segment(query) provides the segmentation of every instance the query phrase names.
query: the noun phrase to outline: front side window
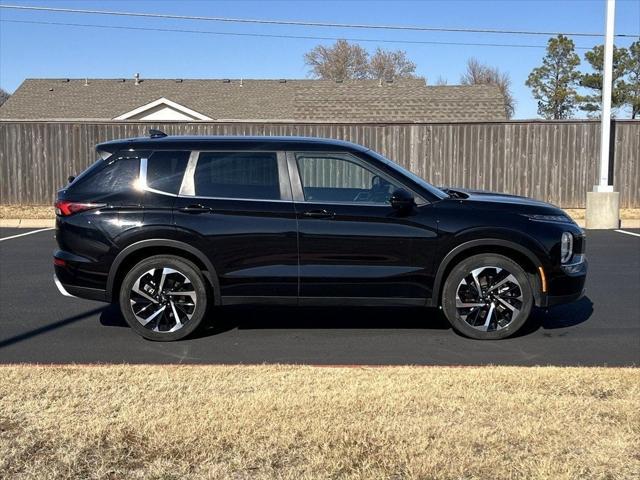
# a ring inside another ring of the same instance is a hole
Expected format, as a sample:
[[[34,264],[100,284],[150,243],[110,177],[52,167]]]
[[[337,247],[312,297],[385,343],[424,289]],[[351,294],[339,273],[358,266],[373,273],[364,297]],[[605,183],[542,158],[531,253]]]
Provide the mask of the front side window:
[[[183,177],[189,160],[190,152],[186,151],[156,151],[147,159],[146,186],[152,189],[168,193],[175,194],[179,192]]]
[[[276,200],[281,198],[279,182],[277,154],[269,152],[202,152],[199,156],[195,170],[193,179],[195,195],[205,197]]]
[[[386,177],[379,174],[362,165],[354,158],[349,155],[340,154],[298,153],[296,158],[305,200],[312,202],[365,203],[388,204],[391,193],[399,187]]]

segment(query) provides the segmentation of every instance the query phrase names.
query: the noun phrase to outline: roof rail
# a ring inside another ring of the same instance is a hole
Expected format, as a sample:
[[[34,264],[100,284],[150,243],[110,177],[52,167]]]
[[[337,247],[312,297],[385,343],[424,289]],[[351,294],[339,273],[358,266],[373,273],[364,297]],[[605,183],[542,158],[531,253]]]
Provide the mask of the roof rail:
[[[160,130],[156,129],[149,129],[149,137],[152,138],[160,138],[167,137],[167,134]]]

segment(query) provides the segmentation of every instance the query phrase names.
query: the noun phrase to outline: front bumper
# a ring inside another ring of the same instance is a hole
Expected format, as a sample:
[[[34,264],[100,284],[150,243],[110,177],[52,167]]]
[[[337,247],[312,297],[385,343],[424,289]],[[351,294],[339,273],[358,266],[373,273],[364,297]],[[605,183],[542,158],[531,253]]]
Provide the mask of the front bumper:
[[[556,296],[547,296],[547,307],[551,307],[551,306],[569,303],[573,302],[578,300],[584,296],[586,291],[584,288],[581,292],[576,293],[568,295]]]
[[[549,279],[548,292],[541,306],[550,306],[568,303],[578,300],[585,294],[585,287],[588,265],[586,258],[583,255],[580,263],[560,267],[554,273],[553,277]]]

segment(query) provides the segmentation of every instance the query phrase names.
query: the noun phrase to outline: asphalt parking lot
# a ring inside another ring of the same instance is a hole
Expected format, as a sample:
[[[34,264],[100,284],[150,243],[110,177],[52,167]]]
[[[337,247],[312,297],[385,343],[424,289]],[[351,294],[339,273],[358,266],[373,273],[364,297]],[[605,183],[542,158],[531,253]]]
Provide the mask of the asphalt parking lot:
[[[0,280],[0,363],[32,362],[43,363],[271,363],[360,365],[412,364],[433,365],[602,365],[619,366],[640,364],[640,237],[612,231],[589,231],[587,244],[590,267],[586,296],[577,302],[545,311],[537,310],[521,334],[514,338],[492,342],[470,340],[455,334],[438,310],[406,308],[299,308],[231,307],[215,311],[207,326],[197,337],[174,343],[155,343],[140,338],[125,324],[117,309],[106,304],[61,296],[52,282],[52,252],[55,246],[52,229],[12,238],[29,230],[0,228]],[[627,230],[638,235],[640,230]]]

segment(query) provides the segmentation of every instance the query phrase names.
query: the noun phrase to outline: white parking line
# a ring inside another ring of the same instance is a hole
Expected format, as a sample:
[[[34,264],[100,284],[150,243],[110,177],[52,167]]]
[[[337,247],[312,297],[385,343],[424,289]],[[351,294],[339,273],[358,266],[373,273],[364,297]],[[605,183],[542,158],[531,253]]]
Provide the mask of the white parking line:
[[[619,233],[627,234],[630,235],[640,237],[640,234],[638,233],[631,232],[623,230],[618,229],[614,230]]]
[[[0,238],[0,242],[24,236],[41,232],[46,231],[52,230],[55,228],[43,228],[45,229],[41,229],[35,230],[20,234],[2,238]]]

